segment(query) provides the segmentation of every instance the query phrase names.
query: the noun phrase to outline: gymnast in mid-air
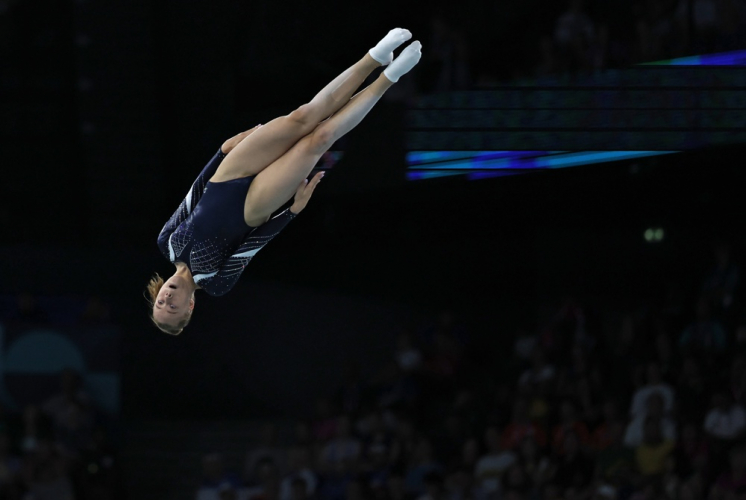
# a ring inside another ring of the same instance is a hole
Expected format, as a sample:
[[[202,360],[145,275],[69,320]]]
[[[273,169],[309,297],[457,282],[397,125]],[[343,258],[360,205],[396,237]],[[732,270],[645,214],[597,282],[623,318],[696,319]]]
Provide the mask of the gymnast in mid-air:
[[[160,232],[157,242],[162,253],[177,269],[166,281],[156,274],[147,285],[147,295],[152,306],[152,321],[165,333],[179,335],[190,321],[195,304],[194,292],[201,288],[214,297],[230,291],[253,256],[286,226],[307,204],[324,173],[320,172],[307,179],[321,156],[339,139],[359,124],[388,88],[417,64],[421,57],[421,43],[413,41],[394,59],[393,51],[413,36],[407,29],[397,28],[392,30],[360,60],[334,79],[310,101],[286,115],[257,126],[226,141],[197,177],[181,204]],[[377,79],[359,93],[353,95],[371,73],[380,66],[387,66]],[[272,215],[292,199],[292,204],[278,215]]]

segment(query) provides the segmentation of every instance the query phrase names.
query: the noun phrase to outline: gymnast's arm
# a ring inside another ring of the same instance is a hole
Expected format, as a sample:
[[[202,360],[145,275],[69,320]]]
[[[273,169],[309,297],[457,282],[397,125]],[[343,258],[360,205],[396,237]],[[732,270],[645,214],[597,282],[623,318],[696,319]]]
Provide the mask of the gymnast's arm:
[[[221,296],[231,290],[248,264],[258,252],[295,218],[296,214],[288,208],[283,211],[265,223],[251,231],[246,237],[230,258],[225,261],[217,272],[206,275],[194,275],[195,283],[209,294],[213,296]]]

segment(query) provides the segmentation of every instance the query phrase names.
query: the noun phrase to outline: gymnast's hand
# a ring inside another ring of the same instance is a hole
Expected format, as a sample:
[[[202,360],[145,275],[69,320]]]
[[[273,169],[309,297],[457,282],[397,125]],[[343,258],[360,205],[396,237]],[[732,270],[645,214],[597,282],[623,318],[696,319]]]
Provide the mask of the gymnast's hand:
[[[261,124],[260,124],[244,132],[240,133],[224,142],[221,147],[221,151],[226,155],[239,144],[242,140],[262,126]]]
[[[315,189],[326,172],[321,171],[314,175],[310,181],[306,179],[299,186],[294,197],[294,201],[290,209],[291,213],[298,214],[305,208]]]

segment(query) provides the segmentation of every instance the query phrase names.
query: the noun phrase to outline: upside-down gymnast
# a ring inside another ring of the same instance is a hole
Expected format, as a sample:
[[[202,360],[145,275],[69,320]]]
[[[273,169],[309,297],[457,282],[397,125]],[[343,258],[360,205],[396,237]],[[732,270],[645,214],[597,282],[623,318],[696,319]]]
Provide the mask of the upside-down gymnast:
[[[152,320],[163,333],[179,335],[191,318],[195,304],[194,291],[201,288],[214,297],[223,295],[233,287],[249,261],[305,207],[324,174],[320,172],[307,179],[321,156],[340,138],[359,124],[388,88],[417,64],[421,57],[421,44],[417,40],[411,43],[394,60],[393,51],[413,36],[407,29],[396,28],[392,30],[358,62],[334,79],[310,101],[288,114],[242,133],[226,141],[198,176],[185,198],[158,235],[158,246],[165,257],[176,266],[176,272],[166,281],[156,274],[147,285],[147,295],[152,306]],[[375,81],[357,94],[353,95],[373,70],[383,65],[388,65]],[[289,208],[271,217],[292,198],[293,202]]]

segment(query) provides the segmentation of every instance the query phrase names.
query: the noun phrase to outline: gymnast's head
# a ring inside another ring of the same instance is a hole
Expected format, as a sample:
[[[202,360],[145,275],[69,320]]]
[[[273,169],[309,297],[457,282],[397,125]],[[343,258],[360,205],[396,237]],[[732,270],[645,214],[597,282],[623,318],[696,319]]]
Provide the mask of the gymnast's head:
[[[156,273],[150,280],[147,286],[147,298],[152,308],[150,316],[153,322],[163,332],[172,335],[179,335],[190,321],[195,304],[194,295],[194,288],[185,278],[175,274],[165,281]]]

